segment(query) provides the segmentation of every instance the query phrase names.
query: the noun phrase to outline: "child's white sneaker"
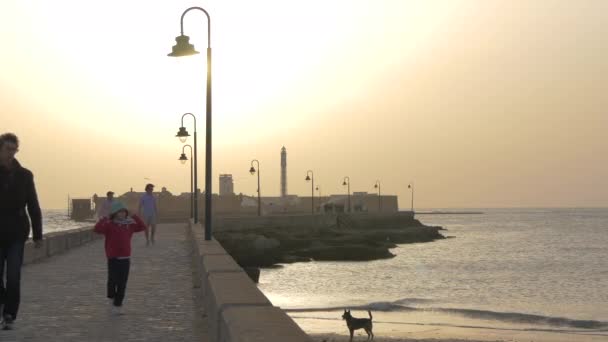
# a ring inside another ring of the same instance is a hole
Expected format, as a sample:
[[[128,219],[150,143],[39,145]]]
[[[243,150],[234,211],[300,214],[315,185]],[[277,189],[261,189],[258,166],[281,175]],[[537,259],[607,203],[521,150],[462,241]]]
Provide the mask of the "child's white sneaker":
[[[112,314],[118,316],[123,314],[122,309],[122,307],[113,305],[111,311]]]

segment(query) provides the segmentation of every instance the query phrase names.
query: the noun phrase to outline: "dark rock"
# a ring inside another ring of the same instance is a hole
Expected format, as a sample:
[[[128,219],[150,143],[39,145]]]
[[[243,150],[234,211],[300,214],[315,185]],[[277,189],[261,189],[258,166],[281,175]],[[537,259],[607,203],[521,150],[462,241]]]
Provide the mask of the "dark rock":
[[[216,238],[241,267],[269,267],[281,263],[305,262],[310,260],[355,261],[360,261],[390,258],[394,256],[389,250],[398,244],[426,242],[446,238],[438,232],[442,227],[433,227],[423,226],[418,220],[412,220],[413,226],[393,228],[387,228],[393,223],[389,221],[376,228],[363,229],[359,228],[348,229],[342,228],[313,228],[309,229],[293,228],[268,227],[244,231],[220,231],[213,234]]]
[[[243,269],[254,283],[259,283],[260,271],[260,269],[256,267],[244,267]]]

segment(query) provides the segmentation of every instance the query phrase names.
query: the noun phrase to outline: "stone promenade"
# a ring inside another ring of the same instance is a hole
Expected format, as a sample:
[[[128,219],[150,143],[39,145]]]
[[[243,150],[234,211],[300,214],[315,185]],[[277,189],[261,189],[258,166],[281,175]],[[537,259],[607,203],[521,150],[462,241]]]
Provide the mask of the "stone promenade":
[[[0,342],[49,341],[65,342],[102,341],[114,342],[147,341],[209,341],[206,321],[195,304],[195,294],[193,290],[190,253],[186,237],[184,224],[163,224],[158,227],[156,245],[145,247],[144,232],[134,235],[131,267],[122,316],[115,316],[110,313],[110,305],[105,296],[107,273],[107,263],[104,252],[104,241],[101,239],[37,263],[24,266],[22,277],[22,300],[18,319],[14,331],[0,331]]]

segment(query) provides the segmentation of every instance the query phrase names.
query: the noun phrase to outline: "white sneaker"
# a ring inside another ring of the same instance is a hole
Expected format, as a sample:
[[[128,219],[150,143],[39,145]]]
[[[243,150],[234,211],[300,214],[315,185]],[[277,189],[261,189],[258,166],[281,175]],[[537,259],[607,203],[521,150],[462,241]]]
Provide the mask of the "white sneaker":
[[[118,315],[122,315],[123,314],[122,309],[122,307],[116,306],[113,305],[111,310],[112,314],[118,316]]]
[[[14,322],[12,316],[10,315],[4,315],[2,323],[2,329],[5,330],[12,330],[14,326]]]

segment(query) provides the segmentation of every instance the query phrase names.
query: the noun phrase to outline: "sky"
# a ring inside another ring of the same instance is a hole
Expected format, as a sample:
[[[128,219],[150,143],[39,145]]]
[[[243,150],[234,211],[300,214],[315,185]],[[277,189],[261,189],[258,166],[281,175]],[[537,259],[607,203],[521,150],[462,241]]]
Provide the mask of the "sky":
[[[150,1],[2,0],[0,4],[0,37],[4,47],[0,59],[0,131],[17,133],[21,141],[17,159],[34,173],[42,208],[66,208],[68,197],[86,197],[112,190],[120,194],[132,188],[141,192],[148,181],[175,193],[190,191],[189,166],[177,162],[183,146],[176,137],[182,113],[191,112],[197,116],[200,188],[204,188],[205,150],[205,89],[207,22],[202,12],[190,11],[184,19],[184,30],[201,55],[183,58],[167,58],[179,30],[181,12],[191,6],[201,6],[210,13],[213,56],[213,190],[217,193],[219,174],[233,174],[235,193],[255,194],[257,178],[248,172],[252,158],[260,160],[262,196],[278,196],[280,189],[280,148],[285,145],[288,155],[288,193],[310,196],[310,183],[305,182],[306,171],[311,169],[323,195],[346,193],[342,178],[351,177],[351,191],[375,192],[373,185],[380,180],[383,194],[398,195],[400,208],[410,208],[410,183],[414,183],[416,208],[557,207],[608,207],[608,111],[608,0],[490,0],[210,1]],[[193,120],[186,116],[184,124],[193,133]]]

